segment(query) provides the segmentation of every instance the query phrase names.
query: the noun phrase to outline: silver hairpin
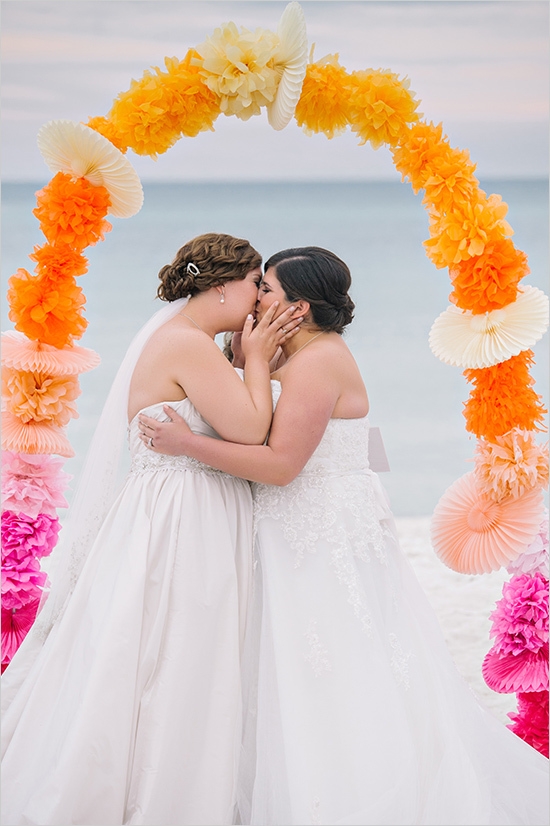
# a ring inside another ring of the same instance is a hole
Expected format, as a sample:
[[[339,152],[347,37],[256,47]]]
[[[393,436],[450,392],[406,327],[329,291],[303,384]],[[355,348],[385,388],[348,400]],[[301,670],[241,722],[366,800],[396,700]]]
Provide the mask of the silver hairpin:
[[[193,263],[191,262],[187,264],[186,271],[189,274],[195,277],[200,276],[200,272],[199,268]]]

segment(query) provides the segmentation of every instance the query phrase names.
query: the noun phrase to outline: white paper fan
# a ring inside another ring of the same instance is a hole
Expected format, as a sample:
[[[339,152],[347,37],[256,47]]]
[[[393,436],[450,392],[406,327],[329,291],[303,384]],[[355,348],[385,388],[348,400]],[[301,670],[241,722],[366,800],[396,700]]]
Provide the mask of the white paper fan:
[[[267,106],[269,123],[275,130],[279,131],[286,127],[293,115],[301,93],[302,86],[306,71],[308,56],[308,48],[305,18],[301,6],[296,2],[291,2],[286,7],[279,22],[277,32],[280,42],[274,57],[275,66],[283,71],[274,101]]]
[[[62,348],[58,348],[43,342],[29,339],[21,332],[11,330],[2,334],[1,338],[2,350],[2,365],[23,371],[47,373],[52,376],[76,375],[93,369],[100,364],[100,357],[96,352],[90,349],[75,345],[68,345]]]
[[[94,130],[82,124],[66,120],[49,121],[39,131],[37,139],[38,147],[48,167],[55,172],[61,171],[79,177],[84,177],[94,186],[103,186],[108,190],[111,200],[110,214],[117,217],[130,217],[138,212],[143,202],[143,191],[139,177],[126,157],[111,142]]]
[[[539,289],[531,286],[524,286],[518,293],[516,300],[504,308],[477,315],[453,306],[448,307],[435,321],[430,332],[429,341],[432,352],[445,363],[466,368],[485,368],[507,360],[535,344],[542,336],[548,327],[549,315],[548,297]]]

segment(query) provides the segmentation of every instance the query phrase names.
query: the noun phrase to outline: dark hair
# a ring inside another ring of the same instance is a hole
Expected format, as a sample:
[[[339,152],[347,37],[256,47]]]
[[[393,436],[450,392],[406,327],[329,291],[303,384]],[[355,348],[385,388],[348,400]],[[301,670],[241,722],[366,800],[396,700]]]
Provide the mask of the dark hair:
[[[223,234],[207,233],[191,240],[179,249],[172,263],[163,267],[159,273],[160,284],[156,295],[161,299],[169,302],[184,297],[202,292],[231,280],[242,280],[253,269],[261,265],[262,259],[260,255],[246,240]]]
[[[284,250],[271,256],[265,265],[265,272],[271,267],[275,268],[276,274],[288,301],[293,302],[301,299],[307,301],[310,305],[313,321],[321,330],[342,333],[344,329],[353,320],[354,303],[348,293],[351,283],[351,274],[346,264],[332,252],[318,247],[303,247]]]

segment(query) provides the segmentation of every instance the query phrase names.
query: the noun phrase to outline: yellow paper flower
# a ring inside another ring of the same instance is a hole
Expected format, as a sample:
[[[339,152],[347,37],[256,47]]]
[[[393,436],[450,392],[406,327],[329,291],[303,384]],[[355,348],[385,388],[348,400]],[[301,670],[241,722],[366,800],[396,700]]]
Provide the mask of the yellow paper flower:
[[[385,143],[394,146],[402,140],[409,124],[417,122],[420,117],[416,110],[420,103],[414,99],[414,93],[409,92],[410,81],[406,79],[400,80],[397,74],[388,71],[368,69],[370,70],[353,72],[350,78],[350,95],[349,99],[351,128],[360,138],[361,145],[369,141],[375,149]]]
[[[130,147],[138,154],[155,156],[166,152],[182,135],[195,136],[198,132],[210,129],[220,110],[218,100],[201,81],[198,71],[191,63],[196,53],[191,49],[183,61],[178,61],[174,58],[166,58],[165,63],[168,72],[163,72],[157,67],[144,73],[140,81],[132,81],[130,89],[117,97],[108,116],[113,132],[119,142]]]
[[[298,124],[308,135],[321,132],[329,139],[343,132],[349,124],[349,82],[350,76],[338,61],[338,55],[329,55],[315,63],[310,63],[307,68],[300,98],[296,108],[295,117]]]
[[[243,120],[248,120],[251,116],[260,114],[260,107],[272,102],[275,97],[281,72],[275,68],[274,58],[279,41],[276,35],[270,31],[259,28],[252,32],[241,26],[240,34],[234,23],[229,22],[216,29],[211,37],[195,48],[198,55],[193,61],[198,66],[205,84],[220,100],[221,111],[226,115],[235,115]]]
[[[107,118],[98,116],[90,118],[87,123],[87,126],[100,134],[108,140],[123,153],[127,153],[128,145],[124,141],[111,120]]]
[[[434,209],[430,213],[430,232],[431,238],[424,242],[427,254],[437,268],[443,268],[475,256],[481,255],[489,241],[512,236],[513,230],[504,219],[509,207],[502,200],[500,195],[492,195],[486,198],[484,192],[479,189],[477,201],[463,202],[447,213],[441,214]]]

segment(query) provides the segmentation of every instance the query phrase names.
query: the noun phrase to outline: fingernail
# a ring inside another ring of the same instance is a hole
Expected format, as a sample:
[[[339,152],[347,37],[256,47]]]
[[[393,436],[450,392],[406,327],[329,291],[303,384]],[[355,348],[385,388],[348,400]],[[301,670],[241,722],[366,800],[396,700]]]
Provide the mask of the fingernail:
[[[253,315],[249,313],[247,316],[247,320],[249,320],[253,319]]]
[[[296,308],[293,306],[292,306],[289,308],[291,312],[294,312]]]
[[[279,303],[277,300],[273,302],[273,306],[277,307],[278,305],[279,307]]]

